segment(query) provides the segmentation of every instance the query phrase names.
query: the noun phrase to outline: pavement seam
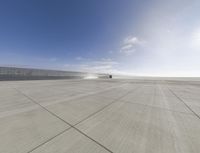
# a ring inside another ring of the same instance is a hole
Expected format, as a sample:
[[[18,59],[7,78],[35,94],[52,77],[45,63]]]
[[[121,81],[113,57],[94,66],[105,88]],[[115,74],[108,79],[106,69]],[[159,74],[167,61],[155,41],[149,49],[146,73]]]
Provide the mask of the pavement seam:
[[[135,88],[133,88],[135,89],[128,92],[124,95],[122,96],[117,99],[115,99],[115,100],[104,107],[91,115],[87,117],[81,121],[72,126],[72,127],[80,133],[93,141],[105,149],[111,153],[115,153],[113,152],[109,149],[94,139],[89,136],[79,129],[74,126],[76,126],[82,122],[88,119],[96,114],[100,112],[111,105],[117,102],[122,98],[126,96],[132,92],[138,89],[139,88],[140,88],[140,86]]]
[[[163,108],[156,106],[152,106],[147,104],[143,104],[134,102],[124,101],[124,102],[128,104],[132,104],[135,105],[133,104],[140,105],[141,105],[145,107],[145,106],[148,107],[155,108],[156,109],[160,109],[166,111],[177,113],[179,113],[187,115],[192,115],[193,117],[193,113],[188,113],[184,112],[176,111],[169,109]]]
[[[122,100],[126,103],[128,104],[132,104],[135,105],[133,104],[137,105],[141,105],[145,107],[149,107],[157,109],[161,109],[167,111],[178,113],[183,113],[184,114],[191,115],[193,114],[183,112],[175,111],[170,109],[164,108],[158,106],[154,106],[149,104],[145,104],[134,102],[133,102],[126,100]],[[155,101],[156,93],[156,88],[154,88],[153,101]],[[154,86],[157,86],[156,82]]]
[[[77,128],[73,126],[73,130],[74,129],[80,133],[81,134],[88,138],[100,146],[106,150],[111,153],[115,153],[109,149],[94,139],[83,132]]]
[[[161,109],[167,111],[174,112],[175,113],[179,113],[187,115],[193,115],[193,112],[191,113],[182,112],[169,109],[156,106],[154,106],[147,104],[143,104],[135,102],[131,102],[126,100],[122,100],[126,103],[129,104],[133,104],[140,105],[153,108],[157,109]],[[153,100],[155,100],[156,94],[156,87],[154,90],[154,95],[153,93],[154,97],[153,95]],[[155,86],[158,86],[156,84],[155,82]]]
[[[102,147],[106,150],[111,153],[113,153],[113,152],[98,142],[81,131],[66,121],[55,114],[47,109],[43,106],[35,101],[35,100],[24,94],[24,93],[17,89],[14,90],[16,90],[26,97],[33,102],[41,107],[52,115],[59,119],[65,123],[70,126],[69,128],[63,131],[59,134],[58,134],[55,136],[51,138],[39,145],[32,149],[32,150],[26,153],[30,153],[32,152],[43,145],[47,143],[51,140],[52,140],[58,136],[62,134],[71,128],[75,129],[77,131],[81,134],[85,136],[97,144]]]
[[[111,105],[117,102],[121,99],[129,94],[134,91],[138,89],[139,88],[141,87],[135,87],[137,88],[133,88],[135,89],[128,92],[124,95],[119,97],[120,98],[115,99],[110,103],[106,105],[97,111],[91,114],[82,120],[72,126],[75,126],[88,119],[96,114],[100,112]]]
[[[26,97],[34,103],[38,105],[48,112],[52,115],[59,119],[65,123],[70,126],[70,127],[59,133],[46,141],[39,145],[34,148],[28,152],[26,153],[30,153],[32,152],[38,148],[52,140],[58,136],[64,133],[70,129],[72,128],[79,132],[81,134],[85,136],[106,150],[111,153],[113,153],[112,151],[97,141],[86,134],[77,128],[75,126],[80,123],[91,117],[96,114],[103,110],[107,107],[111,105],[116,102],[117,102],[122,98],[126,96],[132,92],[138,89],[139,88],[140,88],[140,86],[135,88],[133,88],[135,89],[128,92],[124,95],[120,97],[117,99],[116,99],[111,103],[110,103],[101,109],[99,110],[80,122],[75,124],[76,125],[73,125],[69,123],[54,113],[50,111],[46,108],[37,102],[32,98],[28,96],[16,88],[14,89],[17,91],[22,94],[22,95]]]
[[[59,119],[70,126],[73,127],[73,125],[69,123],[54,113],[52,112],[44,106],[42,105],[32,98],[25,94],[23,92],[16,88],[14,88],[16,91],[24,96],[37,105],[38,105],[48,112],[52,115]],[[111,105],[113,103],[117,101],[127,95],[127,94],[124,95],[120,97],[121,98],[116,99],[111,103],[110,104]],[[104,109],[109,106],[109,103],[107,106],[106,104],[106,107],[105,107],[99,111],[99,110],[95,113],[92,114],[94,115]],[[98,92],[99,93],[109,90],[113,89],[113,88],[109,89],[111,88],[107,89],[106,89],[102,91]],[[114,89],[115,88],[123,86],[128,84],[126,83],[122,85],[116,87],[115,85]],[[95,94],[91,94],[94,95],[98,93],[93,93]],[[87,95],[86,97],[90,96],[91,95]],[[128,93],[129,95],[129,92]]]
[[[168,87],[168,84],[167,86],[168,90],[178,99],[180,100],[178,101],[180,101],[194,114],[199,120],[200,118],[200,116],[194,111],[193,110],[190,106],[189,108],[189,104],[188,106],[185,101],[176,94],[173,90]]]
[[[77,97],[78,96],[72,97],[66,101],[62,101],[58,102],[59,103],[65,102],[69,102],[73,100],[80,99],[78,98],[83,98],[95,95],[103,92],[108,91],[113,89],[118,88],[127,84],[127,83],[122,84],[124,85],[117,86],[113,86],[108,89],[104,90],[106,89],[102,90],[99,91],[94,93],[95,92],[90,92],[92,93],[85,95],[87,94],[82,95]],[[21,95],[21,93],[18,89],[14,88],[15,87],[10,87],[10,89],[15,89],[17,91],[18,90],[18,93],[19,91]],[[48,106],[50,105],[46,105],[44,102],[44,105],[41,105],[45,107]],[[18,112],[17,112],[13,114],[18,114]],[[24,112],[28,111],[26,110],[24,111],[22,112]],[[58,103],[53,103],[53,104],[57,104]],[[107,97],[106,97],[104,98],[109,98]],[[33,110],[35,109],[34,107]],[[31,98],[30,96],[29,98]]]
[[[82,98],[83,98],[95,95],[103,92],[108,91],[113,89],[118,88],[127,84],[128,83],[124,83],[123,85],[118,86],[114,86],[107,89],[101,90],[97,92],[90,92],[92,93],[82,95],[77,97],[75,96],[76,97],[71,97],[71,99],[69,99],[66,101],[61,101],[61,103],[64,102],[70,102],[77,99]],[[18,89],[16,88],[11,88],[13,89],[17,90],[16,91],[24,96],[33,102],[34,100],[34,103],[44,108],[46,108],[48,106],[50,105],[45,105],[44,103],[44,106],[39,104],[40,103],[36,102],[37,101],[32,98],[33,97],[28,96]]]
[[[50,111],[45,107],[37,102],[32,98],[28,96],[19,90],[15,88],[15,90],[16,90],[24,96],[30,100],[37,105],[38,105],[44,109],[45,110],[52,115],[65,123],[70,126],[71,126],[71,124],[67,122],[63,119],[54,113]]]
[[[57,137],[61,135],[72,128],[71,125],[70,127],[62,131],[54,136],[50,138],[46,141],[40,144],[29,151],[26,153],[30,153],[44,145],[52,140]]]
[[[86,93],[78,95],[80,96],[75,96],[71,97],[65,101],[60,101],[56,103],[52,103],[48,104],[48,105],[44,103],[44,106],[48,106],[54,104],[66,102],[70,102],[74,100],[82,98],[86,98],[90,96],[96,95],[104,92],[109,91],[113,89],[121,87],[127,85],[127,83],[125,83],[125,84],[117,86],[113,86],[109,88],[102,90],[101,90],[94,92],[90,92],[86,94]]]

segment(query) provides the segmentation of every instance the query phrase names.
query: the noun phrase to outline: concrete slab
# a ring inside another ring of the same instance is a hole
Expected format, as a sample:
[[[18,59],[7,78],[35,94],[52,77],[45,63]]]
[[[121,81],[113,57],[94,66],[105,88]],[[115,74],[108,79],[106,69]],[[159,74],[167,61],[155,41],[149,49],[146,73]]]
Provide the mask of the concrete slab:
[[[48,106],[46,108],[60,117],[66,121],[73,125],[88,117],[89,116],[94,113],[113,102],[113,99],[107,98],[100,96],[96,95],[92,95],[92,96],[85,97],[72,100],[56,104]]]
[[[171,111],[167,111],[155,108],[137,104],[124,103],[120,102],[114,104],[100,113],[95,115],[91,118],[77,125],[78,130],[79,129],[111,150],[116,153],[130,153],[134,152],[139,153],[158,153],[162,152],[171,153],[180,153],[178,152],[187,153],[196,153],[200,151],[200,139],[198,135],[200,132],[200,124],[199,119],[195,116],[187,114],[181,113],[176,113]]]
[[[32,102],[22,95],[17,91],[15,89],[9,88],[0,88],[0,118],[11,115],[22,112],[25,112],[31,110],[36,109],[39,107],[36,105]]]
[[[24,81],[6,81],[0,82],[0,152],[5,153],[44,153],[69,153],[109,152],[112,153],[161,153],[196,153],[200,152],[200,102],[200,89],[199,82],[195,82],[174,80],[169,81],[161,80],[142,78],[138,79],[117,79],[105,80],[101,79],[91,80],[58,80]],[[66,122],[76,126],[70,127]]]
[[[1,87],[0,92],[0,138],[1,136],[0,143],[0,152],[5,153],[15,153],[13,152],[25,153],[45,141],[62,131],[70,127],[64,123],[44,110],[39,106],[35,104],[15,90],[10,88],[4,88],[4,91]]]
[[[38,109],[27,112],[22,113],[15,115],[5,117],[0,119],[0,137],[1,135],[0,144],[0,152],[5,153],[25,153],[56,135],[66,129],[70,127],[69,126],[59,120],[55,117],[51,115],[47,112],[40,108],[38,108]]]
[[[120,86],[117,88],[115,88],[111,90],[100,93],[98,95],[105,97],[111,98],[114,99],[119,99],[119,98],[121,99],[126,97],[129,92],[135,95],[135,93],[136,93],[138,89],[140,89],[142,85],[135,84],[131,85],[129,84],[125,84],[121,86]]]
[[[44,106],[48,106],[49,105],[67,101],[73,99],[75,99],[98,93],[101,95],[100,93],[101,93],[103,94],[114,90],[111,90],[121,86],[117,84],[111,85],[102,81],[102,83],[100,86],[98,82],[93,82],[92,79],[90,83],[87,81],[82,80],[82,82],[78,81],[73,81],[70,83],[69,81],[63,82],[65,81],[60,82],[58,79],[58,83],[52,82],[54,83],[49,83],[49,85],[46,84],[42,86],[41,84],[35,85],[31,88],[28,87],[33,83],[20,86],[17,87],[19,90],[36,101]]]
[[[185,103],[185,105],[186,105],[200,117],[200,93],[199,95],[200,91],[200,87],[196,87],[190,86],[184,89],[181,89],[183,88],[177,86],[173,87],[170,86],[170,89],[175,93],[177,97],[181,99],[180,101],[184,101],[181,103]]]
[[[33,153],[109,153],[109,152],[91,140],[73,129],[71,129],[60,135],[51,141],[43,145],[32,152]]]
[[[127,102],[134,103],[151,106],[154,107],[158,107],[162,109],[165,109],[173,111],[181,112],[186,113],[192,113],[180,100],[171,93],[170,92],[168,88],[163,85],[156,85],[152,86],[143,86],[137,90],[137,91],[122,98],[122,100]]]

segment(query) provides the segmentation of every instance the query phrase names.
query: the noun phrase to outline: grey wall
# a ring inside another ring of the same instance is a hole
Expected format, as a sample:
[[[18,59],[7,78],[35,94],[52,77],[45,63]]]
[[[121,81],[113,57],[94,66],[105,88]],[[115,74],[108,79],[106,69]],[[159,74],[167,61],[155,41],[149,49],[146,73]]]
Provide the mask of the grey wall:
[[[61,71],[51,70],[33,69],[25,68],[7,67],[0,67],[0,80],[34,80],[51,79],[81,79],[86,77],[90,73],[79,72]],[[109,75],[107,74],[93,74],[100,78],[109,78]]]

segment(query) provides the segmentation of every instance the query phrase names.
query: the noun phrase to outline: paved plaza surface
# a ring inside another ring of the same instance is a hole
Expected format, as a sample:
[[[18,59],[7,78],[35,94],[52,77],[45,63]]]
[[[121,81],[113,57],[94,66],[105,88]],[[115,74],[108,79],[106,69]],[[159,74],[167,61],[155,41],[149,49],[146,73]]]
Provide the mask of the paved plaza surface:
[[[94,80],[52,80],[30,81],[0,81],[0,153],[200,153],[200,81],[194,81],[172,80],[146,79],[98,79]]]

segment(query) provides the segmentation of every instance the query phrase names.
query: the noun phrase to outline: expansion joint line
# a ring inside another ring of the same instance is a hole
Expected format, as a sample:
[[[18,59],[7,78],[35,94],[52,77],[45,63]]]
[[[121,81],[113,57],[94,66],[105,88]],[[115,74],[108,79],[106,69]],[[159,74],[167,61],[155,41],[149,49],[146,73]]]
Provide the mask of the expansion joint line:
[[[97,111],[91,114],[85,118],[74,125],[75,126],[88,119],[98,113],[104,110],[104,109],[117,102],[121,99],[126,96],[132,92],[133,92],[139,88],[141,87],[137,87],[132,90],[128,92],[124,95],[112,101],[108,104],[103,107]]]
[[[32,149],[26,153],[30,153],[42,146],[55,138],[61,135],[67,131],[72,128],[71,126],[67,128],[54,136],[50,138],[46,141],[45,141]]]
[[[66,129],[58,134],[51,138],[39,145],[32,149],[32,150],[26,153],[30,153],[32,152],[43,145],[47,143],[56,137],[62,134],[68,130],[72,128],[76,130],[77,131],[91,140],[97,144],[102,147],[106,150],[111,153],[113,153],[112,151],[107,148],[103,145],[98,142],[81,131],[75,127],[74,126],[63,119],[59,117],[59,116],[54,113],[50,111],[46,108],[40,104],[30,97],[25,94],[19,90],[15,88],[15,90],[22,94],[22,95],[26,97],[34,103],[38,105],[48,112],[52,115],[54,116],[65,123],[70,126],[70,127]]]
[[[74,125],[71,124],[60,117],[54,113],[47,109],[47,108],[40,104],[32,98],[28,96],[21,91],[16,88],[14,88],[15,90],[24,96],[31,101],[37,105],[38,105],[46,111],[57,118],[65,123],[70,126],[70,127],[66,129],[54,136],[49,139],[41,144],[37,146],[28,152],[26,153],[30,153],[32,152],[43,145],[47,143],[58,136],[64,133],[70,129],[72,128],[79,132],[81,134],[85,136],[106,150],[111,153],[113,153],[112,151],[100,143],[83,132],[77,128],[75,127],[78,123],[79,124],[84,121],[96,114],[100,112],[106,108],[114,103],[118,102],[121,99],[129,94],[133,92],[139,88],[141,88],[139,87],[141,86],[137,87],[132,90],[131,90],[124,95],[113,101],[99,110],[95,112],[79,122]]]
[[[70,126],[71,126],[71,124],[67,122],[63,119],[59,117],[59,116],[52,112],[42,105],[34,100],[34,99],[28,96],[19,90],[15,88],[15,90],[22,94],[24,96],[31,101],[42,108],[49,113],[55,117],[62,121]]]
[[[178,101],[180,101],[194,114],[199,120],[200,118],[200,117],[188,104],[181,98],[171,89],[170,89],[168,85],[167,86],[168,90],[178,99],[180,100]]]

